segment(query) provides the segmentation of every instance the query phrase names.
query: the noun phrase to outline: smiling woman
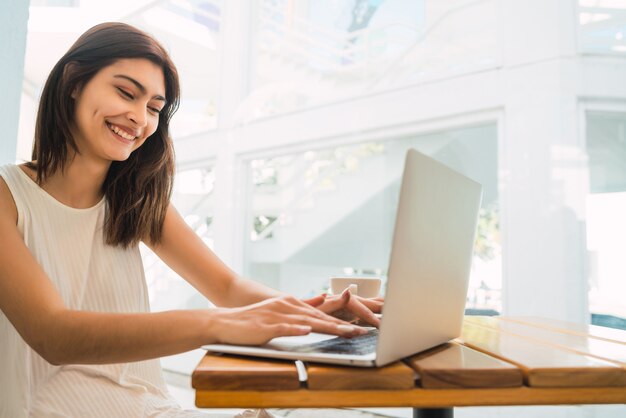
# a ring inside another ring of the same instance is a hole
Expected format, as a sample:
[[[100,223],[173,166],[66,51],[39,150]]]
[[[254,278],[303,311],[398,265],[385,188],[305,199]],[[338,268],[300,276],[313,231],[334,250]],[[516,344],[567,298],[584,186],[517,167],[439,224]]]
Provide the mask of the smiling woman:
[[[99,172],[107,174],[102,189],[96,191],[105,195],[109,204],[105,231],[107,243],[129,245],[139,242],[142,233],[147,232],[152,240],[157,242],[171,193],[174,162],[171,140],[169,136],[169,123],[179,104],[180,91],[177,70],[164,48],[148,35],[130,26],[119,23],[97,25],[82,35],[54,67],[45,85],[39,107],[32,158],[35,162],[25,166],[37,172],[37,182],[42,185],[57,169],[63,171],[69,163],[72,152],[85,158],[73,159],[73,163],[94,156],[99,163]],[[100,196],[89,196],[91,201],[81,202],[86,206],[99,200]],[[129,210],[134,222],[124,222],[125,215]],[[152,141],[142,147],[148,136]],[[148,216],[151,211],[157,216]]]
[[[158,358],[187,351],[211,343],[262,344],[275,337],[321,332],[350,337],[366,333],[364,329],[329,315],[348,310],[376,326],[379,321],[372,311],[381,312],[382,300],[364,300],[346,293],[337,297],[319,297],[303,301],[239,277],[218,259],[185,222],[170,203],[175,161],[168,126],[180,100],[177,70],[162,46],[150,36],[127,24],[107,23],[96,26],[81,36],[52,70],[41,95],[31,163],[0,166],[0,249],[0,269],[0,371],[0,417],[25,418],[54,417],[178,417],[185,418],[206,416],[196,411],[183,411],[171,397],[164,382]],[[220,309],[150,313],[144,271],[138,246],[141,241]],[[270,416],[263,411],[247,411],[242,416]]]

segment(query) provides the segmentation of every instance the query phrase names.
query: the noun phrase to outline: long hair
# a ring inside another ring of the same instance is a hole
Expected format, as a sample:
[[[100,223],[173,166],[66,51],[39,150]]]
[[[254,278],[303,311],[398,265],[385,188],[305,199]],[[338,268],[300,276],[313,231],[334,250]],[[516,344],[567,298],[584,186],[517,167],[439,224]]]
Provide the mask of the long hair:
[[[180,89],[177,71],[166,50],[151,36],[129,25],[121,23],[104,23],[93,27],[83,34],[57,63],[52,70],[43,89],[38,110],[32,158],[37,161],[27,164],[37,172],[37,181],[40,185],[58,170],[63,171],[72,158],[79,151],[70,129],[75,123],[75,102],[71,96],[72,92],[83,87],[102,69],[121,59],[144,58],[159,66],[165,75],[166,103],[160,114],[156,131],[125,161],[113,161],[102,187],[107,203],[107,209],[104,227],[104,237],[107,244],[124,246],[135,245],[144,238],[158,244],[161,238],[164,218],[172,192],[174,169],[174,153],[169,131],[169,123],[179,104]]]

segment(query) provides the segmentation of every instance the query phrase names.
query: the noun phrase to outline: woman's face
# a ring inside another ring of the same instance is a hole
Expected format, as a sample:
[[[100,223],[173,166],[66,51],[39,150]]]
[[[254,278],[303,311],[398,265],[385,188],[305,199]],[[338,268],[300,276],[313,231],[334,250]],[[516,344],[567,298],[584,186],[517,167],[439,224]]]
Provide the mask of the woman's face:
[[[84,86],[72,95],[75,100],[75,118],[74,137],[81,155],[111,161],[122,161],[127,159],[132,152],[141,146],[148,137],[154,133],[158,125],[159,113],[165,105],[165,84],[162,69],[157,65],[146,59],[122,59],[102,69]]]

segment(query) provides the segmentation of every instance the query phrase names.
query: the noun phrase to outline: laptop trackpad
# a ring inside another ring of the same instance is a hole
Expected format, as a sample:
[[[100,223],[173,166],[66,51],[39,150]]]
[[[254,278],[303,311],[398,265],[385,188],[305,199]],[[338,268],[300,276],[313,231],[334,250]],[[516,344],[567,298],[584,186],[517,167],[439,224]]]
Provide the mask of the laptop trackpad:
[[[302,336],[291,336],[274,338],[268,343],[263,347],[268,348],[282,350],[289,349],[296,346],[305,345],[316,343],[322,341],[332,339],[337,337],[335,335],[316,333],[313,332],[309,334]]]

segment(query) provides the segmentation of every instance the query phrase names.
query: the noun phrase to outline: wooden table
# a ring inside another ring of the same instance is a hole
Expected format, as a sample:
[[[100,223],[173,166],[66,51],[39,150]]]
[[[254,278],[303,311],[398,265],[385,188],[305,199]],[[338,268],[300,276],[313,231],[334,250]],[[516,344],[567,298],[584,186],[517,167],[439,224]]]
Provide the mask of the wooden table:
[[[489,317],[467,316],[459,339],[379,369],[368,369],[256,359],[208,353],[197,366],[192,377],[192,385],[196,390],[196,406],[208,408],[372,407],[414,407],[414,417],[452,417],[454,406],[592,404],[626,404],[626,331],[530,317]]]

